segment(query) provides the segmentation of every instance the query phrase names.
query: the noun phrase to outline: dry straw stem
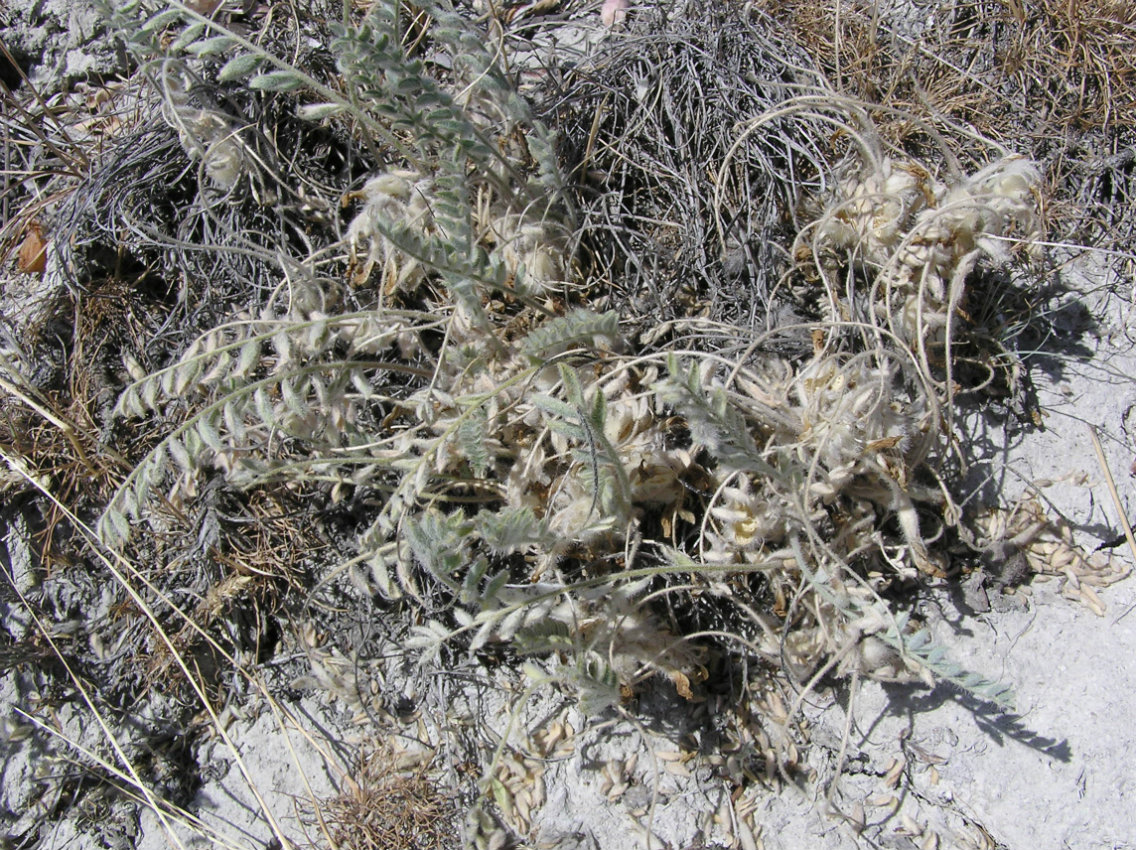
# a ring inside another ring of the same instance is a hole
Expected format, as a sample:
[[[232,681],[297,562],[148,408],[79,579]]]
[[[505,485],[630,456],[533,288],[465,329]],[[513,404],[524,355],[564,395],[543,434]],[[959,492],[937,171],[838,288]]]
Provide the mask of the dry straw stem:
[[[67,111],[48,104],[35,85],[25,76],[20,63],[13,58],[6,45],[0,40],[0,55],[20,74],[21,82],[18,95],[0,82],[0,124],[2,157],[3,191],[0,195],[0,264],[5,263],[21,241],[27,246],[38,236],[42,242],[41,219],[59,199],[60,190],[44,190],[43,183],[54,177],[70,183],[86,174],[91,164],[86,149],[91,143],[81,144],[71,137],[61,115],[67,118]],[[30,263],[21,248],[20,271],[42,270],[43,254]]]
[[[88,772],[93,764],[104,772],[105,776],[117,781],[116,790],[128,798],[154,811],[166,831],[166,835],[172,845],[186,850],[177,832],[171,829],[171,825],[176,823],[214,843],[216,847],[226,850],[244,850],[245,844],[220,832],[192,813],[152,794],[144,782],[136,778],[127,761],[127,769],[119,767],[80,742],[69,737],[37,717],[16,706],[14,711],[45,734],[60,741],[72,750],[89,761],[76,765]],[[97,707],[87,701],[87,709],[97,718],[102,716]],[[109,723],[99,722],[100,728],[109,728]],[[121,750],[121,745],[112,747],[117,752]],[[162,818],[164,812],[168,820]]]
[[[996,5],[1002,10],[1001,22],[1009,25],[1011,30],[1005,54],[999,58],[1003,70],[1022,77],[1027,109],[1040,106],[1051,113],[1050,120],[1083,128],[1098,127],[1109,131],[1115,123],[1127,121],[1136,105],[1136,10],[1127,0],[1003,0]]]
[[[61,494],[72,506],[102,502],[105,492],[112,489],[131,464],[111,447],[101,442],[85,404],[75,399],[65,406],[55,393],[42,391],[27,380],[20,368],[4,353],[0,352],[0,397],[7,396],[4,416],[0,424],[0,445],[19,466],[19,471]],[[66,527],[66,521],[55,504],[48,501],[44,511],[46,522],[41,550],[43,565],[49,572],[56,559],[66,563],[73,554],[67,551],[66,535],[56,535],[58,526]],[[14,467],[1,489],[18,491],[26,487],[26,481]],[[84,366],[76,359],[75,368],[81,372]]]
[[[90,176],[118,119],[111,114],[116,83],[98,87],[80,81],[67,92],[44,93],[25,75],[20,61],[12,57],[6,45],[0,40],[0,54],[20,76],[20,84],[14,92],[0,83],[0,167],[4,177],[0,194],[0,265],[19,249],[17,272],[38,275],[43,273],[50,255],[56,254],[67,239],[60,239],[58,209]]]
[[[18,596],[24,608],[31,616],[36,628],[64,668],[68,677],[76,687],[81,699],[93,716],[106,742],[110,745],[123,769],[130,786],[137,789],[158,818],[170,840],[181,850],[186,848],[170,824],[168,808],[158,800],[144,783],[107,722],[97,707],[86,685],[74,671],[66,656],[59,648],[49,630],[40,619],[34,608],[15,582],[9,579],[10,585]],[[40,727],[55,733],[52,728],[22,711],[19,712]],[[121,773],[116,767],[115,773]]]
[[[1106,478],[1107,485],[1125,535],[1130,551],[1136,564],[1136,541],[1124,507],[1120,499],[1114,479],[1105,457],[1096,428],[1090,425],[1088,431],[1093,444],[1095,453],[1102,471]]]
[[[31,396],[40,394],[32,387],[21,388],[9,381],[7,375],[20,381],[21,373],[15,369],[4,354],[0,352],[0,364],[3,368],[0,378],[0,389],[38,414],[66,438],[74,451],[77,458],[84,466],[88,474],[95,474],[95,469],[80,440],[76,426],[64,419],[50,408],[50,404],[45,401],[39,401]]]
[[[1100,468],[1105,476],[1110,495],[1112,499],[1135,565],[1136,565],[1136,539],[1123,504],[1121,500],[1110,468],[1107,463],[1096,428],[1089,424],[1087,428]],[[1119,615],[1114,622],[1118,621],[1132,611],[1136,604],[1135,602]]]
[[[186,623],[186,627],[195,631],[237,672],[242,675],[263,695],[275,718],[295,766],[311,800],[315,800],[304,766],[294,749],[288,733],[289,726],[302,732],[319,750],[318,745],[295,716],[275,699],[260,680],[234,658],[210,635],[167,596],[163,594],[123,556],[111,550],[113,558],[106,555],[94,532],[39,482],[29,477],[28,482],[60,510],[83,536],[91,551],[128,595],[137,609],[146,617],[210,720],[211,727],[224,742],[274,836],[284,850],[289,850],[294,846],[282,829],[260,790],[256,785],[241,753],[215,709],[202,680],[190,669],[190,665],[160,623],[155,608],[146,601],[127,575],[152,594]],[[171,806],[153,795],[117,742],[117,738],[96,707],[86,687],[71,669],[66,659],[37,618],[37,626],[67,671],[130,779],[129,785],[142,796],[161,822],[171,841],[179,847],[184,847],[169,822]],[[0,454],[12,469],[19,468],[16,459]],[[196,819],[182,819],[183,824],[197,830]],[[34,616],[34,609],[20,594],[25,607]]]

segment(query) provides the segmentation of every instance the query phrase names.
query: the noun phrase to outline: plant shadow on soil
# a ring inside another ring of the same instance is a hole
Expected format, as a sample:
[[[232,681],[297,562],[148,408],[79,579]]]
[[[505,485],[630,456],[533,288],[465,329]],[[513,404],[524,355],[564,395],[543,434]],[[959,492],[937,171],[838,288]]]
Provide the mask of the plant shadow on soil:
[[[978,508],[1003,503],[1006,493],[1021,489],[1012,483],[1013,467],[1011,460],[1028,443],[1032,434],[1051,430],[1041,391],[1066,386],[1081,371],[1092,368],[1098,357],[1093,337],[1106,329],[1084,302],[1080,286],[1067,275],[1055,272],[1013,281],[1002,275],[980,282],[982,307],[973,314],[989,344],[1003,351],[1006,358],[992,356],[981,368],[993,369],[998,360],[1005,359],[1002,375],[995,377],[988,392],[964,392],[956,396],[958,441],[963,457],[955,496]],[[1113,537],[1116,530],[1097,523],[1087,526],[1072,521],[1059,506],[1048,501],[1047,510],[1076,528],[1103,540]],[[1019,317],[1015,326],[1002,325],[1006,313]]]
[[[1067,763],[1072,760],[1072,750],[1067,740],[1050,737],[1030,728],[1022,716],[1006,710],[992,702],[978,698],[944,681],[929,690],[925,689],[921,691],[910,685],[887,683],[883,685],[888,698],[886,707],[862,734],[864,740],[870,739],[872,729],[887,717],[905,718],[909,730],[913,729],[916,715],[932,712],[949,703],[957,704],[970,714],[979,728],[999,747],[1004,746],[1007,740],[1016,742],[1060,762]]]

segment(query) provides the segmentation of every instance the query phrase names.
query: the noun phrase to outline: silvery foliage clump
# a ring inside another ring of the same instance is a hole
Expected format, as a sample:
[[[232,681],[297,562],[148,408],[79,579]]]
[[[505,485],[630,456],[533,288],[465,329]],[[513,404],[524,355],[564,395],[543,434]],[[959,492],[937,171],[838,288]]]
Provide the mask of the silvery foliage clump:
[[[335,81],[319,79],[176,2],[147,18],[143,2],[120,7],[112,16],[166,93],[165,111],[207,179],[231,192],[252,163],[223,131],[224,121],[179,94],[178,70],[203,61],[222,83],[294,95],[302,117],[343,124],[382,164],[356,194],[358,210],[336,252],[345,272],[338,278],[320,273],[311,258],[282,258],[280,289],[261,306],[203,333],[173,364],[131,382],[116,407],[124,419],[166,414],[177,423],[122,484],[99,523],[104,541],[118,547],[157,519],[155,504],[187,505],[211,476],[242,489],[278,483],[323,486],[334,500],[362,490],[382,495],[348,570],[359,586],[423,612],[408,643],[429,660],[448,647],[507,646],[540,660],[532,675],[574,684],[592,712],[617,704],[621,687],[661,673],[684,689],[701,675],[707,640],[683,635],[651,601],[689,593],[712,599],[747,623],[746,633],[713,638],[803,680],[834,658],[842,669],[893,678],[939,675],[992,699],[1006,699],[1006,689],[951,665],[919,626],[893,611],[881,594],[896,581],[942,573],[918,507],[930,505],[950,525],[950,499],[915,475],[939,443],[941,395],[912,339],[926,326],[944,327],[966,267],[1008,221],[1030,221],[1029,168],[1011,163],[924,193],[909,168],[867,159],[847,167],[824,214],[801,237],[823,264],[853,257],[889,295],[874,321],[889,326],[885,345],[858,350],[840,342],[838,290],[812,356],[804,360],[636,348],[615,313],[590,310],[570,252],[573,211],[549,131],[520,97],[483,32],[441,3],[425,3],[433,49],[447,56],[447,81],[436,80],[407,41],[400,3],[380,0],[356,22],[334,27]],[[373,287],[373,308],[345,311],[343,287]],[[890,652],[858,652],[869,642]],[[950,242],[965,229],[969,245]]]

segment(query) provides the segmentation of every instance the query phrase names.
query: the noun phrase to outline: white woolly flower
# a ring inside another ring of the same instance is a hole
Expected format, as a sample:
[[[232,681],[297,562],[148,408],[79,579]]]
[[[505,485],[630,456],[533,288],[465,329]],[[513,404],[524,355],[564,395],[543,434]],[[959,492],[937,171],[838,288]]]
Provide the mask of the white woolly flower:
[[[917,166],[885,159],[879,174],[853,178],[843,182],[840,188],[841,200],[833,213],[826,218],[819,232],[821,241],[839,248],[853,248],[860,251],[867,264],[876,266],[884,264],[900,242],[910,223],[911,217],[924,207],[932,192],[927,173]]]
[[[804,367],[794,389],[801,408],[801,417],[804,427],[799,437],[797,452],[803,462],[813,467],[813,478],[809,490],[810,496],[829,502],[864,469],[864,463],[876,451],[884,448],[905,449],[907,436],[914,431],[915,411],[907,409],[892,397],[895,382],[892,369],[870,366],[862,361],[850,367],[843,365],[835,357],[816,359]]]
[[[604,436],[615,448],[629,481],[632,503],[671,505],[683,499],[682,475],[692,465],[692,459],[687,451],[666,448],[665,437],[645,397],[620,399],[609,404]]]
[[[587,541],[603,533],[622,533],[632,520],[636,505],[675,505],[682,501],[684,490],[680,479],[693,462],[686,450],[667,448],[665,436],[646,398],[621,396],[608,403],[603,440],[596,439],[590,444],[582,444],[554,430],[548,438],[554,452],[549,460],[569,461],[567,468],[546,487],[519,486],[520,480],[542,480],[533,474],[541,464],[532,462],[536,452],[544,459],[543,449],[534,446],[528,458],[518,458],[516,466],[526,471],[520,475],[512,471],[507,486],[511,506],[519,495],[524,499],[515,506],[528,504],[527,498],[535,488],[547,490],[547,514],[550,528],[570,540]]]
[[[232,189],[248,168],[247,154],[235,130],[225,116],[210,110],[183,107],[177,109],[173,122],[177,128],[183,149],[193,158],[201,161],[207,178],[218,187],[226,191]]]
[[[941,341],[951,303],[961,293],[947,291],[959,285],[981,254],[1001,263],[1009,259],[1005,240],[1015,237],[1032,238],[1038,226],[1037,189],[1041,177],[1035,163],[1013,155],[993,163],[974,174],[949,184],[933,178],[919,164],[884,159],[878,172],[843,180],[834,209],[817,225],[817,246],[853,252],[864,266],[875,271],[881,291],[890,293],[890,304],[881,299],[874,307],[905,338],[922,342]]]
[[[538,295],[554,285],[563,283],[566,273],[567,237],[562,228],[551,222],[526,222],[521,215],[509,214],[499,217],[490,223],[490,231],[496,247],[494,252],[504,261],[508,274],[516,279],[516,287],[524,293]]]
[[[786,533],[786,510],[779,500],[762,493],[754,493],[750,478],[742,476],[738,485],[722,488],[720,501],[711,509],[715,530],[708,532],[707,537],[710,546],[707,556],[712,562],[739,562],[749,555],[782,541]]]
[[[368,279],[377,265],[382,271],[381,289],[386,295],[396,291],[411,292],[424,280],[425,273],[418,261],[400,249],[382,232],[393,225],[419,231],[424,237],[431,233],[433,224],[428,201],[433,183],[413,171],[397,170],[381,174],[369,180],[359,192],[352,193],[347,197],[364,200],[364,205],[348,228],[347,239],[353,282],[359,286]]]

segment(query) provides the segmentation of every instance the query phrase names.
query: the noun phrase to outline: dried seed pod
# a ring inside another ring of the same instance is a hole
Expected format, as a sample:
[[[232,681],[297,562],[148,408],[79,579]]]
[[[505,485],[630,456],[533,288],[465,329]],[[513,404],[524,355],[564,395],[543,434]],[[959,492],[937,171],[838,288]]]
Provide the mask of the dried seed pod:
[[[25,274],[40,274],[45,272],[48,242],[44,237],[40,223],[36,220],[32,220],[26,226],[25,236],[19,250],[17,266],[19,272]]]

